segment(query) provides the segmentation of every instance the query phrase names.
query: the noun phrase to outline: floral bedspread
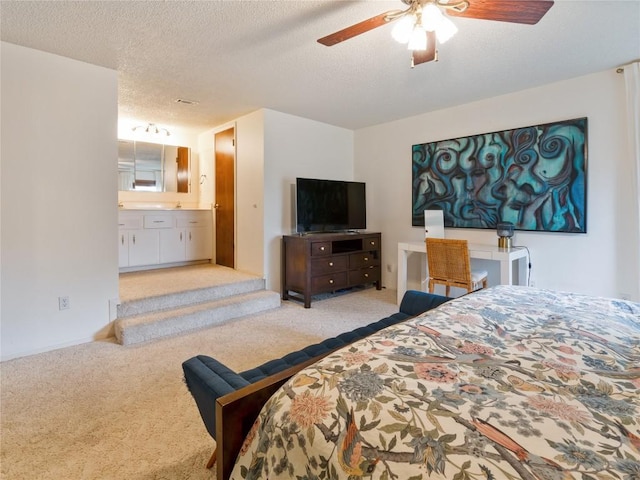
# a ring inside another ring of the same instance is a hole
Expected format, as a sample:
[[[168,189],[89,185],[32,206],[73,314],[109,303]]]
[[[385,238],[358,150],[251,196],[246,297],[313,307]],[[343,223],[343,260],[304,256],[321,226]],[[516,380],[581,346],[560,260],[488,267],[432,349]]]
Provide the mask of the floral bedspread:
[[[267,402],[247,439],[233,471],[232,479],[349,479],[368,478],[385,480],[468,479],[591,480],[640,479],[640,304],[624,301],[518,287],[498,286],[459,298],[417,318],[386,329],[334,353],[296,375]]]

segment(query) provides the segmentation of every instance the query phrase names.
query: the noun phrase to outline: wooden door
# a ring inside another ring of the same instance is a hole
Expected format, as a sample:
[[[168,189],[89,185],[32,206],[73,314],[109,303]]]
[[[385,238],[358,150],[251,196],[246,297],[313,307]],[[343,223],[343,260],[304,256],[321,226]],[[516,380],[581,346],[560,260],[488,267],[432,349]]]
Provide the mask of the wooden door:
[[[177,152],[177,156],[176,160],[177,164],[177,193],[188,193],[189,189],[189,149],[186,147],[178,147]]]
[[[216,249],[216,264],[234,268],[234,245],[235,205],[234,201],[235,189],[235,132],[234,127],[215,134],[215,227]]]

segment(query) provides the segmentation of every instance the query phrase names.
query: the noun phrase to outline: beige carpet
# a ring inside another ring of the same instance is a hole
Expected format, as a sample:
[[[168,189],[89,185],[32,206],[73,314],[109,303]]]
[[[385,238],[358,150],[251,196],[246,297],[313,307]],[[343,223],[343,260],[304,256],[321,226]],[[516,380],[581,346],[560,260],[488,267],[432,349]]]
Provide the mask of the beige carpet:
[[[207,263],[197,265],[138,271],[119,274],[119,293],[120,299],[123,303],[136,300],[183,291],[194,290],[259,279],[259,277],[226,267],[214,264]]]
[[[239,371],[337,334],[377,320],[397,310],[395,291],[370,289],[313,302],[311,309],[304,309],[299,302],[285,301],[280,309],[236,320],[198,332],[127,347],[108,341],[91,343],[0,363],[0,395],[1,437],[0,473],[2,480],[45,479],[172,479],[213,479],[216,474],[203,468],[214,446],[202,423],[193,400],[183,383],[181,362],[197,354],[208,354]]]

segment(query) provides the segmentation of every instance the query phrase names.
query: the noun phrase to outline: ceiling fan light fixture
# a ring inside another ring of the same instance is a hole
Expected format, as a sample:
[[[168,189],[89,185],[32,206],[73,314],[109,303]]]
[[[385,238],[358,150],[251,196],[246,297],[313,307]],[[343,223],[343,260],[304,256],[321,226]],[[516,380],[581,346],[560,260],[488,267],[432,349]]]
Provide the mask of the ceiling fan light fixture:
[[[439,26],[444,18],[442,11],[433,3],[428,3],[423,7],[421,23],[423,28],[427,31],[435,31]]]
[[[542,18],[553,5],[555,0],[401,0],[408,7],[403,10],[394,10],[382,13],[366,20],[356,23],[317,40],[322,45],[331,46],[392,22],[397,22],[392,31],[392,37],[400,43],[408,43],[408,48],[412,51],[412,66],[438,60],[437,44],[446,42],[459,30],[448,17],[457,16],[472,19],[499,21],[511,23],[534,25]]]
[[[408,49],[414,51],[421,51],[427,49],[427,33],[420,25],[416,25],[413,30],[410,38],[408,44]]]
[[[391,33],[393,38],[398,42],[404,44],[408,43],[411,37],[414,27],[415,27],[416,19],[414,15],[405,15],[397,21]]]
[[[431,32],[435,32],[439,43],[443,44],[455,35],[458,30],[455,24],[443,14],[442,10],[434,3],[428,3],[423,8],[421,23],[423,28],[427,31]]]
[[[440,23],[435,31],[438,41],[442,44],[446,42],[456,34],[458,30],[457,26],[448,18],[443,15]]]

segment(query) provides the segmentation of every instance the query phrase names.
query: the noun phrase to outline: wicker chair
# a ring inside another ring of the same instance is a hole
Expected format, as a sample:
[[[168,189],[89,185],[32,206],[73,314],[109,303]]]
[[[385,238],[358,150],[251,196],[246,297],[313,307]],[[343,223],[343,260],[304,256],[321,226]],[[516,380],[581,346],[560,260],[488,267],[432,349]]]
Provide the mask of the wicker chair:
[[[428,284],[429,292],[433,293],[435,284],[441,284],[446,286],[446,296],[450,295],[450,287],[456,287],[464,289],[470,292],[487,287],[488,271],[471,271],[468,244],[467,240],[434,238],[425,238],[427,255],[429,279]]]

